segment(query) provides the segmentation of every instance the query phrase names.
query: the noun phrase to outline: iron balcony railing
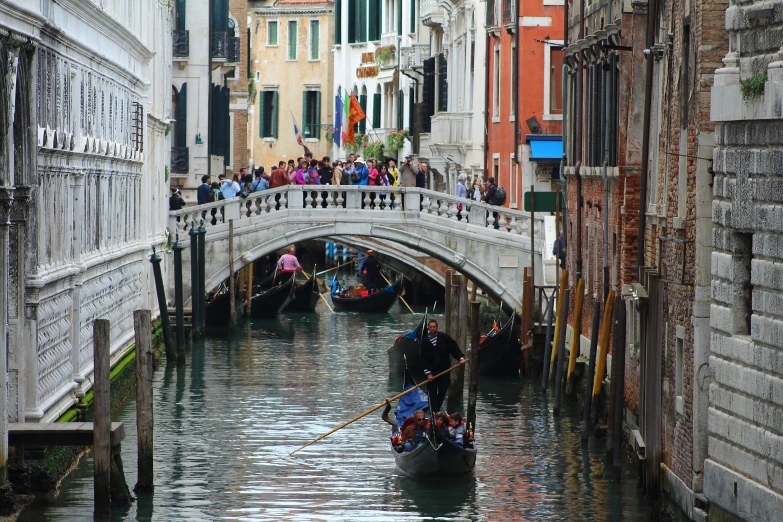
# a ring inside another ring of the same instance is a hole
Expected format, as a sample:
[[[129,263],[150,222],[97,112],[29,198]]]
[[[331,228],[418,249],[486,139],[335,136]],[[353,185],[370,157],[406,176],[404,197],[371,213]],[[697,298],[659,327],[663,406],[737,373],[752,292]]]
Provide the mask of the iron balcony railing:
[[[174,173],[180,174],[189,172],[189,151],[188,147],[173,147],[171,150],[171,172]]]
[[[213,59],[227,59],[228,55],[228,32],[224,31],[214,31],[212,34],[211,50]]]
[[[183,58],[189,57],[189,30],[174,30],[172,35],[173,41],[172,53],[175,58]]]
[[[240,37],[227,37],[227,62],[234,63],[238,63],[240,59]]]
[[[512,26],[514,25],[516,12],[515,5],[515,0],[502,0],[502,22],[505,27]]]

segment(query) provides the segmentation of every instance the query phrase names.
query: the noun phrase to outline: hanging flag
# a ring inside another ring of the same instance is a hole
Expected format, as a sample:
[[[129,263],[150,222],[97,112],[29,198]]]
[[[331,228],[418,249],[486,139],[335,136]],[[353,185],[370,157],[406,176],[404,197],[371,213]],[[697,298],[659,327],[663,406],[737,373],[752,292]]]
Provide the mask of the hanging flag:
[[[336,106],[335,107],[335,113],[334,136],[334,143],[339,147],[341,146],[342,136],[342,124],[344,111],[343,106],[343,102],[342,98],[338,95],[335,99]]]
[[[301,133],[292,111],[290,111],[291,113],[296,140],[296,142],[304,148],[304,154],[310,153],[309,148],[305,144]]]
[[[343,105],[344,115],[342,120],[341,135],[343,144],[345,144],[347,139],[347,133],[348,127],[347,123],[349,119],[350,113],[350,94],[346,93],[343,100]]]
[[[367,117],[359,102],[353,94],[351,94],[350,101],[350,110],[348,122],[347,142],[354,144],[354,129],[356,124]]]

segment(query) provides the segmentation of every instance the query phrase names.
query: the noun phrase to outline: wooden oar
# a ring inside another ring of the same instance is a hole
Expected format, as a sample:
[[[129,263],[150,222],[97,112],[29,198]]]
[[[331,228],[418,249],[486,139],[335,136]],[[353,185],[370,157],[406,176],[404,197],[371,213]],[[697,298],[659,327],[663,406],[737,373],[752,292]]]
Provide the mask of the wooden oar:
[[[402,301],[412,314],[414,314],[414,312],[412,309],[404,299],[401,294],[397,297]],[[392,284],[385,276],[382,272],[379,272],[380,274],[387,283],[387,284],[391,286]]]
[[[354,263],[353,259],[352,261],[347,262],[336,266],[332,268],[317,273],[316,276],[318,275],[322,275],[323,274],[347,265],[352,264]]]
[[[430,382],[426,380],[390,398],[359,415],[333,429],[289,453],[291,455],[323,439],[329,435],[368,415],[373,412],[381,408],[386,406],[386,402],[395,400]],[[448,373],[452,370],[464,363],[457,363],[450,368],[434,376],[433,379],[436,379]]]
[[[334,311],[327,301],[323,295],[319,291],[319,296],[325,303],[332,313],[334,313]]]

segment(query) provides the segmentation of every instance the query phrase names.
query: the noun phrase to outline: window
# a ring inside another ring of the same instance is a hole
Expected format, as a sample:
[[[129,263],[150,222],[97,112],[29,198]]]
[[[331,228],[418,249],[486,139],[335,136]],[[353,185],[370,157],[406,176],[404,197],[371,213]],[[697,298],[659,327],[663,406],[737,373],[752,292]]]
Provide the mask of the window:
[[[303,91],[303,138],[309,138],[320,139],[321,111],[321,95],[320,91]]]
[[[493,72],[493,90],[492,94],[493,102],[493,120],[496,121],[499,119],[500,107],[500,47],[496,45],[494,49]]]
[[[675,387],[675,394],[679,400],[682,400],[683,390],[683,339],[680,335],[679,331],[681,327],[678,327],[676,343],[676,364]]]
[[[517,93],[516,84],[516,76],[517,64],[515,59],[517,55],[516,52],[517,44],[516,37],[512,37],[513,41],[511,49],[511,54],[510,65],[511,69],[510,82],[510,110],[509,121],[515,121],[515,114]]]
[[[334,34],[335,38],[334,43],[336,45],[341,45],[342,41],[342,0],[335,0],[334,30]]]
[[[403,0],[396,0],[396,4],[397,26],[397,34],[402,36],[403,32]]]
[[[260,127],[259,136],[262,138],[277,138],[278,130],[278,95],[277,91],[261,91],[259,98],[259,117]]]
[[[448,70],[448,66],[446,58],[444,54],[440,53],[438,57],[438,112],[443,112],[448,111],[448,79],[447,74]]]
[[[274,20],[267,21],[267,46],[272,47],[278,46],[278,21]]]
[[[371,128],[380,128],[383,126],[381,124],[382,120],[381,116],[382,102],[382,95],[380,91],[375,93],[374,92],[373,103],[372,119],[370,122]],[[377,88],[380,89],[380,87]]]
[[[319,60],[320,56],[320,24],[318,20],[310,20],[310,53],[309,60]]]
[[[382,13],[381,0],[366,0],[369,5],[369,16],[368,41],[378,41],[381,39],[382,23]]]
[[[297,60],[297,21],[288,21],[288,43],[287,60],[292,61]]]
[[[514,160],[514,155],[513,153],[509,155],[509,176],[510,180],[509,185],[510,191],[509,208],[518,208],[518,203],[519,182],[518,175],[519,169]]]
[[[358,43],[367,41],[367,0],[349,0],[349,9],[348,18],[349,22],[348,29],[348,43]]]
[[[562,119],[563,107],[562,74],[563,62],[563,48],[559,45],[563,42],[555,41],[551,41],[546,46],[545,62],[544,101],[544,120],[557,120]]]
[[[362,109],[365,114],[367,113],[367,89],[365,85],[362,88],[361,94],[359,97],[359,103]],[[358,127],[359,133],[364,134],[366,133],[367,118],[366,117],[358,123]]]
[[[410,0],[410,33],[415,33],[417,27],[416,4],[416,0]]]

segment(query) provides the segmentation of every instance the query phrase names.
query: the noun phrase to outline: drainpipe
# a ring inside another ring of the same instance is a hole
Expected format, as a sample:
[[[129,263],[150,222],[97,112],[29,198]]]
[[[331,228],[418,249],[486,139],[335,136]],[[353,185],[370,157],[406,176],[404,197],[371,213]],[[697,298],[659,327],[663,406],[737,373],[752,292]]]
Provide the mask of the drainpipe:
[[[564,62],[562,69],[562,99],[561,103],[562,111],[562,126],[561,137],[566,137],[568,127],[567,122],[568,111],[565,106],[568,99],[568,65]],[[568,161],[568,149],[569,139],[563,139],[563,152],[560,167],[560,175],[562,190],[562,198],[567,202],[567,184],[565,181],[564,169]],[[561,220],[563,228],[563,250],[567,252],[567,204],[560,206],[562,215]],[[564,52],[568,45],[569,29],[568,17],[569,13],[567,0],[564,4],[564,25],[563,48]],[[556,281],[560,282],[560,266],[559,259],[556,259]],[[556,219],[556,238],[560,238],[560,227]]]
[[[658,6],[657,0],[650,0],[648,5],[646,39],[646,48],[644,52],[646,59],[644,107],[643,118],[643,127],[640,190],[637,250],[637,280],[641,282],[641,270],[644,265],[646,222],[647,190],[647,179],[649,171],[651,107],[652,101],[654,57],[652,51],[655,41],[655,25]]]
[[[578,58],[577,80],[576,93],[576,138],[575,149],[576,157],[575,174],[577,186],[576,187],[576,229],[575,233],[576,239],[576,282],[582,277],[582,196],[582,181],[580,170],[582,163],[582,153],[583,119],[582,105],[583,91],[583,55],[580,51]],[[584,10],[584,1],[581,1],[579,11],[579,31],[578,40],[584,40],[584,25],[585,21]]]
[[[212,84],[211,80],[212,68],[211,45],[213,37],[212,21],[213,9],[213,0],[208,0],[208,16],[207,21],[208,25],[207,58],[207,87],[208,97],[207,110],[208,114],[207,129],[207,175],[211,177],[211,156],[212,134],[212,114],[213,110],[212,103]]]
[[[519,33],[520,6],[521,0],[515,0],[515,25],[512,37],[515,43],[513,60],[515,65],[515,77],[513,78],[514,100],[514,113],[515,117],[514,122],[514,163],[518,165],[520,164],[518,153],[519,147],[519,122],[520,118],[519,109],[519,94],[518,90],[519,86],[519,46],[520,42],[518,37]],[[535,176],[533,176],[532,183],[535,179]],[[533,240],[531,236],[531,246]]]
[[[489,177],[488,164],[489,147],[488,130],[490,120],[489,111],[489,84],[490,72],[488,66],[485,69],[485,85],[484,90],[485,94],[484,113],[485,132],[484,139],[484,181]],[[490,57],[490,48],[491,38],[487,32],[486,37],[485,64],[489,65]]]
[[[603,297],[605,301],[609,292],[609,285],[608,242],[609,237],[608,226],[608,204],[609,198],[608,175],[609,151],[610,145],[609,132],[611,123],[609,105],[612,99],[611,79],[613,74],[612,65],[612,61],[608,52],[605,57],[605,64],[603,68],[603,72],[605,92],[605,97],[604,148],[604,153],[602,174],[604,187],[603,200]],[[607,23],[612,24],[612,1],[608,1]]]

